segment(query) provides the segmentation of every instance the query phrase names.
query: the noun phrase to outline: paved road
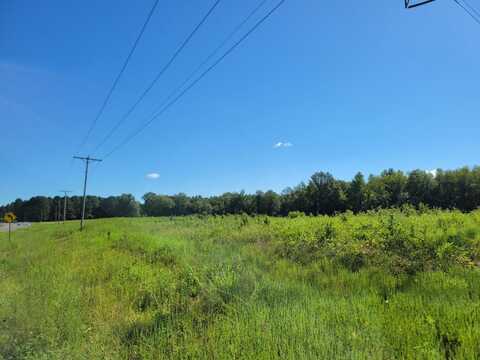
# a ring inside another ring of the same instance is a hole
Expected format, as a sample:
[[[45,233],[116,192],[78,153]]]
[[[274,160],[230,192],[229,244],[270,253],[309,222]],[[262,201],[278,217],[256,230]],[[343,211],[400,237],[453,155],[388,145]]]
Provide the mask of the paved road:
[[[11,226],[11,230],[14,231],[18,229],[25,228],[31,226],[31,223],[25,222],[16,222],[18,223],[13,223]],[[4,223],[0,223],[0,232],[8,232],[8,224]]]

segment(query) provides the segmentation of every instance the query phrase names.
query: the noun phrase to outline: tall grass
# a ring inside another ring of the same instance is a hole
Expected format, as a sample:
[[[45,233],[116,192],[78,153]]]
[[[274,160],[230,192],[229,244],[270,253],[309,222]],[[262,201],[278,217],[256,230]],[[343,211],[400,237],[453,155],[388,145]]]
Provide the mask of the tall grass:
[[[480,213],[388,211],[359,215],[347,214],[334,217],[299,217],[288,219],[243,216],[91,220],[83,233],[77,231],[78,223],[38,224],[15,233],[11,243],[3,233],[0,238],[0,359],[323,359],[340,358],[363,359],[472,359],[480,357],[480,273],[477,267],[480,239]]]

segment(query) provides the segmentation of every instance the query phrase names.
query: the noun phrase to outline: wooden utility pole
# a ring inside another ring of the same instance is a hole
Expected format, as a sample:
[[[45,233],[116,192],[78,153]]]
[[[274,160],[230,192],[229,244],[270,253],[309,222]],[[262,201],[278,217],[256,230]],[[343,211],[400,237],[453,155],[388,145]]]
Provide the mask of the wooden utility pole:
[[[57,214],[56,221],[58,221],[59,222],[61,218],[61,201],[62,200],[58,199],[57,204]]]
[[[66,220],[67,202],[67,193],[69,193],[73,191],[65,190],[60,190],[60,192],[64,193],[64,203],[63,216],[63,220],[64,224]]]
[[[84,157],[73,156],[74,159],[84,160],[86,165],[85,170],[83,197],[82,214],[81,219],[80,230],[83,230],[84,226],[85,211],[86,201],[86,191],[88,174],[89,164],[92,161],[96,162],[100,162],[103,160],[99,159],[91,158],[90,156]]]

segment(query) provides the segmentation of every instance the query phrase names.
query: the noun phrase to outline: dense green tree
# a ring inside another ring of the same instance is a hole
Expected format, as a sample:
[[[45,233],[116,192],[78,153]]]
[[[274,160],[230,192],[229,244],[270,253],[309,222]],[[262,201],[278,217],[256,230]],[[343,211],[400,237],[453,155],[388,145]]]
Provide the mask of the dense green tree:
[[[381,175],[381,181],[385,184],[384,188],[387,194],[388,198],[387,202],[389,207],[398,207],[402,205],[408,201],[408,195],[406,192],[407,177],[405,175],[402,171],[396,171],[391,169],[384,171]]]
[[[253,197],[247,195],[244,190],[238,193],[226,193],[221,196],[225,196],[227,208],[227,213],[235,214],[239,214],[244,213],[251,214],[255,212],[255,203]]]
[[[278,194],[271,190],[266,192],[258,191],[255,196],[256,213],[274,216],[279,214],[281,209],[281,200]]]
[[[99,208],[100,204],[100,200],[98,197],[94,196],[88,196],[86,197],[85,208],[85,217],[86,219],[90,219],[95,217],[94,215],[95,209]]]
[[[223,215],[227,213],[227,209],[226,198],[223,196],[214,196],[209,199],[209,202],[212,209],[212,213],[215,214],[219,215]]]
[[[365,190],[365,200],[367,209],[386,208],[390,206],[389,201],[389,195],[385,187],[385,184],[380,176],[376,176],[370,175],[367,182]]]
[[[462,206],[458,202],[459,199],[457,191],[459,187],[457,183],[457,177],[455,171],[444,171],[440,169],[437,171],[436,178],[437,186],[434,193],[435,203],[436,206],[442,208],[461,208]]]
[[[174,209],[174,215],[180,216],[187,215],[189,214],[189,210],[191,206],[189,197],[185,194],[184,193],[175,194],[172,198],[175,204]]]
[[[140,215],[140,207],[138,203],[135,199],[133,195],[129,194],[123,194],[116,198],[116,207],[114,211],[116,217],[136,217]]]
[[[365,179],[362,173],[360,172],[355,175],[355,176],[347,190],[348,205],[349,209],[355,212],[360,212],[366,209],[366,186]]]
[[[47,197],[41,196],[36,196],[25,202],[23,209],[23,218],[32,221],[44,221],[51,220],[49,218],[51,202]]]
[[[312,201],[312,206],[311,210],[315,215],[322,214],[332,214],[336,211],[342,211],[345,207],[346,196],[341,185],[331,174],[322,172],[316,172],[311,178],[306,190]]]
[[[99,208],[96,211],[97,218],[98,217],[113,217],[117,216],[117,212],[116,210],[118,206],[118,198],[114,196],[110,196],[110,197],[102,199],[101,199]]]
[[[201,214],[205,215],[212,214],[213,212],[213,207],[209,200],[200,196],[196,196],[191,198],[190,203],[189,214]]]
[[[306,184],[302,182],[294,188],[287,188],[282,192],[281,201],[281,214],[285,216],[290,212],[297,211],[308,213],[311,211],[312,206],[311,204],[312,202],[308,195],[308,190]]]
[[[175,201],[170,198],[170,197],[162,195],[157,195],[150,193],[144,196],[145,205],[144,206],[145,214],[149,216],[170,216],[174,214],[175,208]]]
[[[422,204],[433,204],[434,197],[434,192],[436,184],[434,176],[432,174],[422,170],[414,170],[409,174],[408,179],[406,185],[406,192],[408,193],[409,203],[415,206]]]

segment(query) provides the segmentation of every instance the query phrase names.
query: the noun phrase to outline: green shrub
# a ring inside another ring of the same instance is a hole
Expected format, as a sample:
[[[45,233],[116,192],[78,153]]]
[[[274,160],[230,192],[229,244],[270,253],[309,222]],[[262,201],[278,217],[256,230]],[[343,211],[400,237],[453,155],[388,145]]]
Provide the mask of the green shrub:
[[[305,217],[305,213],[300,211],[290,211],[288,214],[288,218],[295,219],[293,218]]]

